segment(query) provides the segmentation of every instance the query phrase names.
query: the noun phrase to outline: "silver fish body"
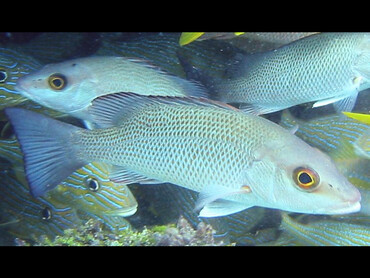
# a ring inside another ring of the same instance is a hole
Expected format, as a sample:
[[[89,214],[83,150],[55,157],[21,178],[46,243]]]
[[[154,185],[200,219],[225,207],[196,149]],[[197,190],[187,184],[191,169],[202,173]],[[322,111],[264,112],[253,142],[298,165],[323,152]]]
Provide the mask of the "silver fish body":
[[[167,73],[141,59],[109,56],[92,56],[90,57],[80,58],[54,64],[48,64],[41,69],[21,78],[17,82],[16,89],[24,96],[42,105],[85,120],[90,120],[87,110],[93,100],[98,97],[103,95],[120,92],[131,92],[143,95],[168,95],[172,96],[201,95],[204,93],[202,87],[198,84]]]
[[[38,195],[55,186],[77,168],[81,167],[91,161],[98,161],[113,164],[116,168],[111,175],[111,180],[129,183],[150,183],[167,182],[200,192],[197,208],[201,210],[200,215],[207,217],[226,215],[254,206],[261,206],[299,212],[331,214],[355,212],[360,209],[360,193],[338,171],[330,159],[326,155],[311,147],[288,131],[265,119],[252,115],[247,115],[229,106],[214,102],[192,98],[178,98],[146,97],[133,94],[113,94],[95,100],[89,111],[101,128],[93,130],[86,130],[26,111],[18,109],[7,109],[6,112],[12,123],[25,156],[27,177],[34,194]],[[50,155],[51,150],[57,155]]]
[[[349,111],[353,108],[359,91],[370,87],[370,33],[322,33],[312,35],[272,51],[243,57],[238,60],[238,64],[229,68],[229,79],[208,80],[207,86],[214,92],[216,99],[229,103],[238,103],[243,104],[242,108],[260,114],[269,113],[300,104],[310,102],[315,102],[314,107],[335,103],[337,110]]]

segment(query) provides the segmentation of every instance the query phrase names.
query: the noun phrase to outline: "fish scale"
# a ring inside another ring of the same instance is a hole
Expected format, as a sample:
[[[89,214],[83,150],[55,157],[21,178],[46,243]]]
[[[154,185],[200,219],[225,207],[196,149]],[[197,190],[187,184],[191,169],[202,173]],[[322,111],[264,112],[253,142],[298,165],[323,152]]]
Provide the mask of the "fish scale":
[[[213,98],[228,103],[241,103],[243,110],[251,111],[257,114],[272,113],[296,105],[309,102],[315,102],[315,107],[335,103],[337,110],[350,111],[354,106],[358,92],[370,87],[369,63],[370,41],[370,33],[320,33],[302,39],[268,52],[249,55],[237,55],[235,61],[227,70],[227,78],[215,78],[210,76],[205,72],[190,66],[185,57],[179,57],[184,67],[188,77],[198,80],[212,91]]]
[[[112,128],[102,136],[97,137],[92,131],[84,134],[81,144],[87,147],[82,153],[93,154],[89,159],[94,160],[98,159],[109,160],[113,159],[113,164],[128,166],[132,169],[144,171],[147,176],[161,175],[161,178],[176,175],[176,183],[182,183],[186,179],[197,189],[204,186],[216,177],[220,184],[241,184],[237,180],[250,154],[250,150],[262,143],[245,140],[239,137],[236,143],[235,135],[243,130],[251,132],[243,136],[256,136],[257,131],[264,132],[254,124],[251,120],[240,127],[238,117],[225,111],[220,112],[209,109],[205,110],[195,107],[190,110],[180,106],[157,106],[153,109],[147,110],[136,117],[134,116],[126,121],[119,128]],[[113,158],[105,152],[98,152],[93,148],[96,144],[95,139],[107,146],[115,145],[111,151],[115,154]],[[113,138],[121,138],[121,145],[113,144],[109,141]],[[216,167],[207,174],[203,172],[211,166]],[[189,173],[200,173],[206,174],[201,176],[195,175],[188,176]],[[149,124],[151,126],[138,124],[136,120]],[[95,133],[100,134],[100,129]],[[215,121],[219,125],[213,125]],[[229,172],[226,178],[225,173]],[[233,134],[229,130],[234,130]],[[187,169],[183,167],[191,167]]]
[[[5,111],[12,124],[23,151],[25,159],[25,167],[32,194],[38,196],[53,188],[77,169],[91,162],[107,163],[113,165],[110,179],[115,182],[151,184],[167,182],[200,192],[196,208],[201,210],[199,216],[213,217],[231,214],[255,206],[259,206],[283,209],[296,212],[334,214],[359,211],[361,195],[358,190],[341,175],[328,157],[318,150],[314,149],[287,130],[261,117],[244,113],[228,105],[204,99],[185,97],[171,97],[145,96],[129,93],[119,93],[97,98],[89,108],[89,112],[98,129],[87,130],[28,111],[11,107]],[[311,176],[313,189],[302,188],[303,180],[298,180],[303,170]],[[44,145],[34,146],[35,141],[43,141]],[[48,164],[48,172],[44,168],[44,163]]]

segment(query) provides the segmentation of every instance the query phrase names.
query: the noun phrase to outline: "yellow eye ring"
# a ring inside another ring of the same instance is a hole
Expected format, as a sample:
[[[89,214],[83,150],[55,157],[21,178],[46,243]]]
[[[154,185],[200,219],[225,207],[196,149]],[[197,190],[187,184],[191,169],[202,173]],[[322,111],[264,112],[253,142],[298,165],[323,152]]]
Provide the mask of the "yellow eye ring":
[[[320,184],[320,180],[319,176],[313,169],[301,167],[297,167],[293,172],[293,179],[298,188],[303,190],[307,192],[311,192],[315,190],[318,186]]]
[[[51,74],[53,75],[49,76],[48,81],[50,87],[55,90],[60,90],[64,89],[67,84],[67,80],[65,76],[61,74],[55,73],[57,74]]]

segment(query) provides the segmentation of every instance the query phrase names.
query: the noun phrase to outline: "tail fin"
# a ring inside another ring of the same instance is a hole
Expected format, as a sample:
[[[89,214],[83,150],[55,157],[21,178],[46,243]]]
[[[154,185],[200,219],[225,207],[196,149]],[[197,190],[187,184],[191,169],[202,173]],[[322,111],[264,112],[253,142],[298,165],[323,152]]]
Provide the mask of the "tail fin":
[[[31,194],[35,197],[41,196],[47,191],[52,189],[65,179],[76,170],[88,163],[82,160],[78,155],[78,145],[73,144],[72,137],[80,128],[56,120],[31,111],[18,108],[6,108],[5,112],[13,126],[17,138],[20,144],[24,157],[24,164],[26,175],[29,185]]]

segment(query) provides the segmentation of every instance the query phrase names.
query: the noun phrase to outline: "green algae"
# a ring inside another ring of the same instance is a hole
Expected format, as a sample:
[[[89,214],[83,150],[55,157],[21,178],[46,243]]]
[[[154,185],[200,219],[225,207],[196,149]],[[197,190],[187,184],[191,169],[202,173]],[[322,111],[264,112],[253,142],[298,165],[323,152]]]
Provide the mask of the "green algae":
[[[95,219],[90,219],[83,225],[75,229],[68,229],[64,231],[64,235],[56,236],[53,241],[46,237],[42,237],[36,245],[41,246],[208,246],[225,245],[222,241],[218,241],[213,238],[214,230],[210,225],[201,222],[195,230],[185,219],[181,216],[176,224],[159,225],[148,227],[145,226],[139,230],[132,228],[117,232],[106,229],[102,223]]]

